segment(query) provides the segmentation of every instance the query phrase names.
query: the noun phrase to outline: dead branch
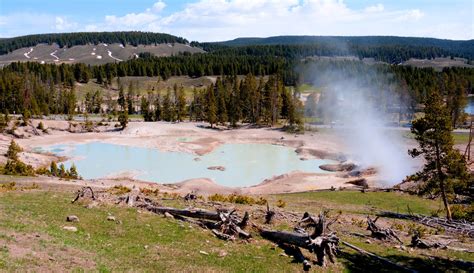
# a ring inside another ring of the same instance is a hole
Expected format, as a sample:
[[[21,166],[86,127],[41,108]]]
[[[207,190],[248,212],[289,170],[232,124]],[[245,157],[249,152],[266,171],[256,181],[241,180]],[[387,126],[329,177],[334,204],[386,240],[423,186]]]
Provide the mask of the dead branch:
[[[379,216],[400,219],[404,219],[411,220],[432,228],[441,228],[450,233],[459,234],[467,236],[474,238],[474,223],[463,220],[453,220],[449,221],[444,218],[434,217],[412,214],[403,214],[391,212],[382,212],[377,215]]]
[[[303,223],[306,228],[314,228],[314,230],[311,234],[299,226],[295,227],[298,232],[293,232],[270,230],[260,228],[259,231],[260,235],[265,238],[279,244],[289,245],[306,249],[315,254],[318,264],[322,266],[326,265],[326,257],[333,263],[335,262],[335,253],[336,253],[339,240],[334,232],[328,234],[325,232],[326,228],[325,218],[322,212],[317,219],[313,217],[308,213],[305,213],[299,224]]]
[[[193,218],[197,218],[210,220],[219,221],[221,220],[219,213],[205,210],[195,209],[197,210],[182,209],[178,209],[170,207],[159,207],[148,205],[144,205],[146,206],[142,207],[149,211],[159,214],[163,214],[167,212],[174,216],[183,216]]]
[[[347,246],[357,251],[362,254],[376,259],[383,262],[391,265],[395,267],[403,270],[408,272],[417,273],[417,271],[403,266],[389,260],[385,258],[379,256],[375,254],[364,250],[347,242],[343,241],[341,241],[342,244]]]
[[[392,240],[394,239],[401,243],[403,243],[402,242],[392,229],[388,228],[385,229],[380,227],[376,225],[376,221],[378,220],[378,217],[373,220],[368,216],[367,217],[367,223],[368,225],[367,230],[371,230],[371,236],[378,239],[383,240]]]
[[[265,224],[270,224],[275,214],[275,212],[271,210],[270,210],[268,202],[267,203],[267,209],[265,215]]]
[[[423,249],[438,248],[447,248],[447,245],[450,243],[446,244],[442,244],[438,242],[430,242],[426,240],[422,240],[419,233],[417,232],[415,232],[411,239],[411,246]]]

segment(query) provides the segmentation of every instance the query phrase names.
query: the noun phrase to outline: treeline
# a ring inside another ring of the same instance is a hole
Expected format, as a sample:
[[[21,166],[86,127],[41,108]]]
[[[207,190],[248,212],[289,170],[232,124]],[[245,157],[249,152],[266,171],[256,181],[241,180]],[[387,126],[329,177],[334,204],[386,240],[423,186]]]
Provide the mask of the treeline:
[[[302,118],[302,106],[295,93],[290,89],[285,87],[282,81],[276,76],[271,76],[266,79],[258,78],[253,75],[249,74],[240,81],[237,76],[218,77],[215,83],[204,89],[194,89],[192,100],[187,103],[183,88],[175,85],[173,90],[168,89],[164,95],[150,93],[141,98],[141,112],[144,117],[145,121],[183,121],[186,116],[193,121],[207,121],[213,126],[217,124],[236,126],[239,122],[261,125],[275,125],[282,119],[286,119],[286,125],[293,130],[301,130],[303,125]],[[122,109],[127,108],[125,102],[130,100],[125,99],[124,95],[119,95],[119,102]]]
[[[43,80],[34,73],[27,71],[14,71],[3,69],[0,73],[0,110],[2,113],[31,114],[35,115],[64,114],[73,114],[75,110],[77,101],[74,90],[74,85],[68,86],[59,81],[56,83],[51,79]]]
[[[186,39],[168,34],[162,33],[131,31],[122,32],[88,32],[66,33],[39,34],[35,35],[30,35],[11,38],[0,39],[0,55],[5,54],[20,48],[35,46],[42,43],[48,44],[50,45],[54,43],[58,44],[61,47],[71,47],[77,45],[95,44],[104,43],[120,43],[126,46],[130,44],[134,46],[141,45],[145,45],[165,43],[189,43]]]
[[[217,44],[210,43],[201,45],[203,49],[214,54],[227,55],[247,55],[270,56],[277,56],[284,57],[288,59],[296,59],[313,56],[327,56],[331,57],[338,56],[355,56],[361,59],[366,58],[373,58],[378,61],[382,61],[392,64],[397,64],[413,58],[424,59],[433,59],[437,57],[447,57],[451,56],[460,57],[466,57],[470,59],[474,58],[474,55],[472,56],[446,50],[439,47],[429,46],[393,45],[380,45],[376,46],[370,45],[348,45],[344,46],[337,44],[330,43],[302,44],[260,45],[252,45],[233,47]]]
[[[287,59],[279,57],[247,55],[195,54],[185,53],[174,56],[166,57],[156,57],[149,54],[141,54],[140,58],[117,63],[112,63],[96,66],[87,66],[83,64],[66,65],[42,64],[35,62],[29,62],[23,63],[19,62],[13,63],[3,68],[3,71],[31,72],[37,75],[42,81],[51,81],[57,84],[63,83],[71,87],[75,81],[80,82],[86,82],[91,78],[97,79],[98,84],[106,83],[110,84],[112,79],[116,77],[135,76],[149,76],[147,77],[159,76],[165,80],[172,76],[187,76],[194,77],[209,76],[232,75],[241,75],[252,74],[258,76],[264,76],[268,75],[279,74],[287,85],[295,85],[296,76],[291,68],[292,64]]]
[[[222,45],[229,46],[239,46],[272,45],[294,45],[331,46],[337,49],[345,49],[360,57],[361,55],[356,52],[374,52],[369,56],[378,58],[376,54],[385,55],[381,52],[387,51],[398,50],[399,54],[410,56],[414,58],[418,56],[435,57],[432,53],[438,53],[445,52],[446,56],[455,56],[470,59],[474,59],[474,40],[451,40],[431,38],[409,37],[383,36],[277,36],[265,38],[240,38],[229,41],[217,43],[206,43],[202,45],[210,50]],[[425,55],[423,51],[432,52]],[[438,54],[436,57],[443,56]]]
[[[0,70],[0,109],[21,114],[26,108],[34,114],[72,113],[76,104],[73,88],[76,82],[86,83],[92,79],[106,87],[111,84],[113,79],[128,76],[159,76],[165,80],[172,76],[186,75],[191,77],[210,76],[218,76],[253,75],[257,77],[275,76],[286,86],[295,86],[305,83],[315,84],[319,86],[324,86],[338,80],[327,76],[336,70],[341,79],[354,78],[381,91],[375,96],[381,100],[377,105],[388,108],[397,106],[390,93],[397,93],[413,111],[418,103],[424,103],[431,90],[440,90],[452,106],[453,120],[456,124],[460,119],[466,102],[466,95],[473,92],[474,80],[474,68],[445,68],[442,72],[429,68],[417,68],[405,66],[378,64],[370,65],[359,61],[318,59],[308,58],[299,62],[290,61],[286,58],[277,56],[265,56],[211,53],[212,54],[185,54],[169,57],[158,57],[143,55],[138,59],[96,66],[89,66],[82,64],[67,65],[41,64],[35,62],[23,63],[13,63]],[[97,99],[93,99],[90,93],[88,101],[95,101],[87,105],[88,111],[97,113]]]

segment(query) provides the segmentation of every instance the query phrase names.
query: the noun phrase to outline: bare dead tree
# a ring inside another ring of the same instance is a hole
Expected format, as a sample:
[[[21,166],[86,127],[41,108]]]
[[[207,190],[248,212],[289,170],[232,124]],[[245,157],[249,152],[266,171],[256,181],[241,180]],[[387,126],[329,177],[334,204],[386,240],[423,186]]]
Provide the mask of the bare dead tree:
[[[71,201],[71,203],[75,203],[77,201],[81,198],[86,197],[88,191],[90,193],[90,197],[92,200],[96,200],[93,189],[91,187],[87,186],[88,187],[83,187],[79,190],[78,191],[75,198]]]

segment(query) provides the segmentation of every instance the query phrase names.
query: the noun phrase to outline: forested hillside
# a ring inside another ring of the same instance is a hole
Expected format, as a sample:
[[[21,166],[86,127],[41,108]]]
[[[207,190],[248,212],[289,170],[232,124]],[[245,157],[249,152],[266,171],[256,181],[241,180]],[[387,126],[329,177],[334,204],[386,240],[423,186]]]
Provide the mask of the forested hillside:
[[[334,55],[340,55],[341,52],[350,53],[362,57],[373,57],[391,62],[397,60],[391,56],[383,57],[388,53],[393,56],[393,51],[398,51],[400,60],[406,60],[407,57],[420,58],[429,58],[447,56],[453,56],[474,59],[474,40],[461,41],[430,38],[383,36],[275,36],[277,37],[259,38],[239,38],[225,42],[205,44],[205,47],[213,48],[218,45],[231,46],[277,45],[301,45],[317,47],[327,47],[331,49]]]
[[[195,120],[208,120],[211,124],[242,121],[254,123],[274,124],[280,118],[286,118],[292,125],[298,123],[299,107],[294,99],[296,95],[291,88],[306,83],[324,86],[329,78],[324,77],[326,71],[338,71],[340,79],[357,78],[360,82],[375,87],[373,97],[383,109],[393,109],[402,104],[408,107],[403,113],[414,112],[417,104],[424,103],[427,97],[434,92],[440,92],[445,96],[454,124],[461,122],[467,94],[473,93],[474,81],[474,68],[446,68],[440,71],[429,68],[418,68],[382,63],[369,64],[358,60],[309,58],[315,55],[324,56],[347,55],[349,48],[327,42],[326,44],[228,46],[218,44],[192,44],[198,46],[205,46],[209,52],[192,54],[188,52],[166,57],[158,57],[148,52],[140,53],[138,58],[92,66],[81,63],[67,64],[28,62],[15,62],[0,69],[0,110],[12,113],[52,114],[73,114],[78,111],[95,112],[113,112],[119,108],[115,106],[103,110],[100,106],[103,101],[100,93],[94,92],[87,95],[86,108],[79,108],[74,89],[77,84],[83,84],[93,81],[106,88],[123,76],[156,77],[165,81],[173,76],[187,76],[194,78],[205,76],[221,77],[216,83],[206,90],[195,90],[193,100],[184,99],[178,85],[173,92],[164,90],[149,90],[149,94],[139,99],[134,97],[133,86],[129,86],[130,99],[124,104],[124,88],[118,84],[122,91],[120,109],[131,113],[141,112],[147,120],[181,120],[184,115]],[[365,48],[361,43],[359,53],[361,58],[369,56],[394,62],[414,56],[419,53],[428,58],[449,53],[447,49],[418,47],[419,51],[414,50],[408,45],[387,45],[380,42],[377,46]],[[74,34],[70,44],[86,42],[109,42],[138,43],[145,43],[174,40],[182,42],[181,38],[167,35],[126,32],[121,36],[117,33],[84,35]],[[170,114],[157,114],[156,109],[172,109]],[[239,75],[248,75],[244,81],[236,80]],[[397,96],[385,96],[388,91]],[[153,109],[153,113],[148,113],[146,109]]]
[[[41,43],[50,44],[56,43],[61,47],[70,47],[76,45],[80,45],[106,43],[119,43],[125,46],[130,45],[136,46],[139,45],[147,45],[165,43],[189,43],[186,39],[168,34],[148,32],[130,31],[126,32],[89,32],[67,33],[40,34],[1,39],[0,42],[0,55],[13,51],[20,48],[34,46]]]

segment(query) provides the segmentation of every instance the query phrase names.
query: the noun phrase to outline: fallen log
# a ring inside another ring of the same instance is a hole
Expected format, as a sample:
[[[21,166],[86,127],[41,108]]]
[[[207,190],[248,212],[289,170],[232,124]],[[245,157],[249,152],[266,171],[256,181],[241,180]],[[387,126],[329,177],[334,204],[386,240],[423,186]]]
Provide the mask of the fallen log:
[[[417,273],[418,271],[405,267],[389,260],[383,257],[381,257],[373,253],[367,251],[363,249],[353,245],[347,242],[343,241],[341,241],[342,244],[351,248],[357,251],[362,254],[376,259],[383,262],[407,272]]]
[[[198,218],[210,220],[219,221],[221,220],[219,213],[210,211],[197,209],[197,210],[180,209],[169,207],[159,207],[147,205],[145,205],[144,208],[152,212],[157,213],[163,214],[163,213],[167,212],[174,216],[182,216],[194,218]]]
[[[438,248],[446,248],[449,243],[447,244],[442,244],[438,242],[431,242],[424,240],[422,240],[419,233],[417,232],[415,232],[411,239],[411,246],[423,249]]]
[[[412,214],[405,214],[390,212],[380,212],[376,216],[384,217],[400,219],[404,219],[414,221],[429,227],[438,229],[439,228],[443,229],[449,233],[459,234],[467,236],[474,238],[474,223],[463,220],[454,220],[448,221],[447,219],[443,218],[427,216]]]

